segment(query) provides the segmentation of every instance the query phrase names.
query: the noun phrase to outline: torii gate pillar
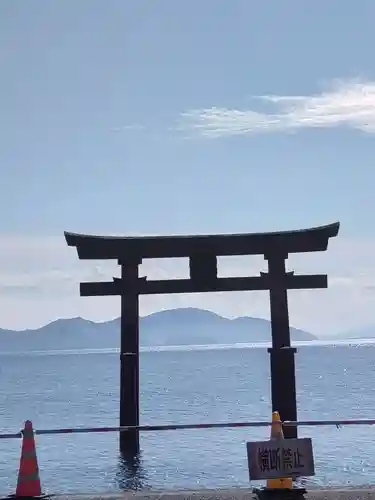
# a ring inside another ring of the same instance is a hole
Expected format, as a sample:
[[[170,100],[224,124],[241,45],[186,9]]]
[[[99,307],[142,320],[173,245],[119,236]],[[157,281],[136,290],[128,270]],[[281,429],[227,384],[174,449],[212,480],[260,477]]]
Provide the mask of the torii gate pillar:
[[[120,368],[120,426],[139,426],[139,398],[140,394],[139,387],[139,299],[138,286],[140,257],[132,259],[120,259],[118,262],[121,267],[121,273],[122,291],[121,295]],[[120,433],[120,450],[131,457],[136,456],[139,452],[139,431],[127,431]]]

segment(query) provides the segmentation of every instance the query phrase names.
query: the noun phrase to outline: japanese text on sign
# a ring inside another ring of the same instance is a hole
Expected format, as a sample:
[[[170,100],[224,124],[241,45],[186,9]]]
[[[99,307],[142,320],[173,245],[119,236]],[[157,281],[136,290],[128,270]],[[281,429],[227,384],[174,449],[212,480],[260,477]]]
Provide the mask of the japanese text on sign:
[[[250,480],[270,479],[284,477],[311,476],[315,474],[311,438],[298,439],[274,440],[259,442],[247,442],[247,449]]]

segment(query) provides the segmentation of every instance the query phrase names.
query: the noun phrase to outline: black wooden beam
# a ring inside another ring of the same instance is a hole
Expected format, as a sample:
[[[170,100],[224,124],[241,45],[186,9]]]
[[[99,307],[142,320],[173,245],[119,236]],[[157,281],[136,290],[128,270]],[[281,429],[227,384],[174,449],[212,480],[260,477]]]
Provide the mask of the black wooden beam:
[[[339,222],[323,226],[299,230],[261,233],[167,236],[149,236],[131,237],[103,236],[80,234],[68,232],[64,233],[68,246],[76,247],[79,259],[118,259],[123,256],[134,255],[143,258],[170,258],[187,257],[198,254],[210,253],[218,256],[233,255],[249,255],[264,254],[271,250],[288,254],[293,253],[323,251],[327,249],[329,239],[336,236],[339,230]]]
[[[134,289],[134,283],[138,282],[139,262],[134,262],[121,262],[122,274],[122,279],[126,286],[126,291],[121,298],[121,320],[120,367],[120,426],[139,426],[139,309],[139,297],[137,293]],[[120,450],[123,456],[134,457],[139,453],[139,432],[134,430],[120,433]]]
[[[262,276],[254,277],[237,277],[219,278],[215,281],[207,284],[201,283],[194,283],[189,279],[159,280],[152,280],[148,281],[142,277],[138,282],[138,291],[139,295],[191,293],[237,291],[270,290],[270,280],[266,272]],[[85,282],[80,284],[80,292],[81,296],[110,296],[121,295],[122,291],[122,280],[114,277],[114,281],[108,282]],[[285,287],[288,289],[319,289],[328,287],[327,275],[293,275],[287,274],[285,277]]]

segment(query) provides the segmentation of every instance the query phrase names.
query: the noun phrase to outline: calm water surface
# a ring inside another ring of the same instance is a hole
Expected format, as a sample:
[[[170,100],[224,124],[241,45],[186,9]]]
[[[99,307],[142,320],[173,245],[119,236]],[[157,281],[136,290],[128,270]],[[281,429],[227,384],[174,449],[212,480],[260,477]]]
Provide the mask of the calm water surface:
[[[248,485],[245,441],[268,438],[268,429],[252,429],[149,432],[143,434],[141,440],[142,453],[139,464],[132,472],[118,457],[118,438],[115,433],[71,435],[37,436],[37,450],[43,486],[48,493],[107,491],[130,487],[139,488],[214,487]],[[269,357],[265,348],[227,348],[208,350],[186,350],[143,352],[141,358],[141,424],[191,423],[270,419]],[[81,351],[13,354],[0,354],[0,427],[3,432],[15,432],[21,428],[25,419],[31,419],[36,428],[118,425],[119,391],[119,355],[109,350],[100,352]],[[312,346],[299,348],[296,359],[299,419],[375,418],[375,344],[344,346]],[[375,482],[375,431],[371,426],[342,428],[301,428],[300,435],[313,437],[317,476],[306,480],[308,485],[363,485]],[[20,451],[20,440],[0,440],[0,493],[14,493]]]

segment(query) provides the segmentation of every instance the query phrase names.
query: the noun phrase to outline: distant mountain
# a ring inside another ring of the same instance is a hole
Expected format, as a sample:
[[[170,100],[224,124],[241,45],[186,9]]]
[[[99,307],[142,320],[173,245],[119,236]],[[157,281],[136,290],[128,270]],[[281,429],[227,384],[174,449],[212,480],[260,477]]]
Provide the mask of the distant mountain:
[[[329,338],[350,340],[351,339],[363,339],[374,338],[375,340],[375,326],[368,326],[359,329],[347,331],[339,334],[334,335],[333,337],[329,337]]]
[[[180,309],[167,310],[154,313],[140,319],[140,343],[142,347],[150,346],[216,344],[267,342],[271,341],[271,331],[270,322],[264,319],[247,317],[240,317],[233,319],[228,319],[209,311],[195,308],[178,308]],[[0,330],[0,351],[16,351],[62,349],[76,349],[89,348],[93,349],[110,348],[116,348],[120,346],[120,319],[97,323],[80,318],[60,319],[38,329],[21,331]],[[317,340],[312,334],[291,327],[291,337],[292,341],[308,340]]]

